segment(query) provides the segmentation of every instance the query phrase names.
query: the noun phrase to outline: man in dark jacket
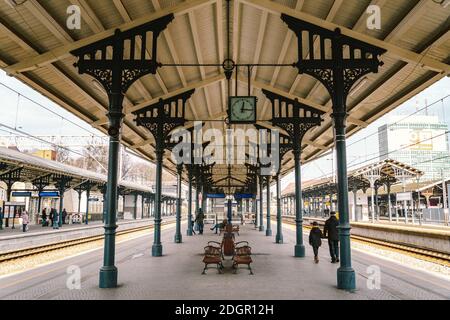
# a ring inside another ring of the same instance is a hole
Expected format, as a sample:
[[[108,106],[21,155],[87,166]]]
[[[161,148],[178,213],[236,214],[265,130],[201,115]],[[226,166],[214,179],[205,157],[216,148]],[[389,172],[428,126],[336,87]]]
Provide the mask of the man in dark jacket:
[[[313,248],[314,256],[315,263],[319,263],[318,252],[319,248],[322,244],[321,237],[322,239],[322,233],[318,226],[318,224],[315,220],[313,223],[313,227],[310,232],[309,239],[309,243],[312,247]]]
[[[203,234],[204,222],[204,218],[205,218],[201,207],[200,209],[199,207],[196,219],[196,223],[198,224],[199,230],[199,234]]]
[[[335,263],[339,262],[339,235],[338,228],[339,222],[337,218],[336,217],[336,212],[333,211],[329,214],[331,215],[329,219],[325,222],[324,233],[324,237],[328,237],[328,241],[330,254],[332,260],[331,263]]]

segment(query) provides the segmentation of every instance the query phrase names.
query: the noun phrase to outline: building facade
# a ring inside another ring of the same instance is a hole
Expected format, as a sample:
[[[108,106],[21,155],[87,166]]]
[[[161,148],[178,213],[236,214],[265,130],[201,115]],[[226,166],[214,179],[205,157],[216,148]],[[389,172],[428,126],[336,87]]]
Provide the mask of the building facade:
[[[426,173],[421,179],[422,181],[442,179],[444,177],[450,177],[450,157],[448,135],[448,125],[441,122],[437,116],[420,115],[418,116],[412,116],[405,119],[405,116],[395,116],[391,117],[386,125],[379,127],[378,131],[379,137],[379,144],[380,160],[391,159],[410,165]]]

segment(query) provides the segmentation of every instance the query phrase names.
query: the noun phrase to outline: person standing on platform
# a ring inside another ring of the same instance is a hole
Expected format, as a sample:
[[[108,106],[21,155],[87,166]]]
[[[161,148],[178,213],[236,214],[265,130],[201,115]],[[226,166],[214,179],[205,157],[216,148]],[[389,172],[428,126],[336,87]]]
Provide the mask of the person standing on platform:
[[[27,211],[24,211],[22,214],[22,220],[23,232],[27,232],[28,228],[29,221],[29,217]]]
[[[65,208],[64,207],[62,214],[62,224],[66,224],[66,222],[67,212]]]
[[[190,223],[191,223],[191,227],[193,235],[196,235],[195,228],[195,220],[191,220]]]
[[[54,209],[51,208],[50,211],[49,215],[50,225],[48,225],[53,227],[54,213]]]
[[[199,208],[198,211],[196,218],[196,222],[198,226],[199,230],[199,234],[203,234],[204,220],[204,215],[202,209],[203,208]]]
[[[329,239],[328,240],[330,255],[332,260],[331,263],[335,263],[339,262],[339,234],[338,230],[339,222],[337,218],[336,217],[336,212],[332,211],[331,213],[330,211],[330,218],[325,222],[324,233],[324,237]]]
[[[321,237],[322,239],[322,231],[319,229],[318,224],[315,220],[312,225],[313,225],[313,227],[310,232],[309,237],[309,244],[312,246],[314,254],[314,259],[315,263],[319,263],[318,251],[322,244]]]
[[[47,217],[46,209],[45,207],[42,211],[42,224],[43,228],[44,226],[48,226]]]

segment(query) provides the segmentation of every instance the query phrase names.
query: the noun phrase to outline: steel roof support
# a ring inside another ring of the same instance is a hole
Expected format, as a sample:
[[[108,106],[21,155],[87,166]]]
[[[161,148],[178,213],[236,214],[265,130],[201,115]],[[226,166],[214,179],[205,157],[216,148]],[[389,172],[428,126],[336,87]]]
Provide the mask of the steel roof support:
[[[164,151],[168,146],[167,142],[170,132],[179,127],[185,125],[185,112],[187,100],[191,97],[195,90],[191,90],[165,100],[162,99],[157,103],[135,112],[137,125],[145,127],[154,137],[156,144],[155,150],[156,156],[156,172],[155,213],[154,240],[152,247],[152,256],[156,257],[161,256],[163,248],[161,242],[161,210],[162,182],[162,166]],[[165,210],[167,214],[167,201]]]
[[[177,166],[177,190],[176,211],[176,231],[174,239],[175,243],[182,243],[181,224],[181,207],[182,201],[181,196],[182,198],[181,192],[182,176],[183,168],[181,164]]]
[[[346,145],[347,97],[354,84],[358,82],[362,77],[370,73],[376,73],[381,63],[379,57],[387,50],[342,34],[339,28],[334,31],[321,27],[310,22],[305,21],[282,14],[281,18],[296,35],[298,42],[298,60],[297,67],[300,73],[306,73],[321,82],[327,89],[331,97],[333,105],[333,111],[332,115],[335,134],[335,143],[337,154],[338,199],[338,207],[340,223],[339,228],[341,264],[337,272],[337,285],[339,289],[352,290],[356,289],[355,272],[351,266],[350,229],[348,203],[348,187]],[[320,44],[320,53],[316,54],[310,48],[316,36]],[[303,46],[304,38],[309,39],[310,46]]]
[[[53,229],[58,229],[62,227],[63,221],[62,222],[63,217],[64,201],[64,194],[67,190],[71,188],[70,183],[73,179],[73,178],[68,176],[62,175],[56,175],[53,177],[56,186],[59,191],[60,195],[59,210],[59,218],[57,219],[54,218],[53,222]]]
[[[157,60],[157,40],[159,35],[174,18],[173,13],[154,20],[134,27],[123,32],[117,29],[113,35],[70,52],[78,58],[77,66],[80,74],[89,74],[102,84],[109,97],[109,126],[108,133],[110,137],[108,168],[107,195],[106,193],[107,206],[105,227],[104,263],[100,270],[99,288],[113,288],[117,286],[117,277],[118,271],[115,265],[115,242],[117,206],[118,164],[121,131],[123,120],[123,103],[126,92],[131,85],[141,77],[148,74],[155,74],[158,65]],[[108,47],[113,49],[112,59],[107,58]],[[140,51],[137,56],[136,45],[139,38],[141,45]],[[152,41],[147,41],[147,35],[150,31],[152,35]],[[152,56],[148,58],[147,52],[151,52]],[[129,56],[124,55],[128,50]]]
[[[271,102],[272,106],[272,124],[285,130],[289,135],[292,145],[291,147],[294,155],[295,169],[296,206],[296,244],[294,253],[295,257],[305,257],[305,247],[303,243],[303,218],[302,201],[301,178],[301,149],[303,137],[312,128],[321,124],[324,112],[305,105],[301,103],[297,100],[293,100],[266,90],[262,91]]]

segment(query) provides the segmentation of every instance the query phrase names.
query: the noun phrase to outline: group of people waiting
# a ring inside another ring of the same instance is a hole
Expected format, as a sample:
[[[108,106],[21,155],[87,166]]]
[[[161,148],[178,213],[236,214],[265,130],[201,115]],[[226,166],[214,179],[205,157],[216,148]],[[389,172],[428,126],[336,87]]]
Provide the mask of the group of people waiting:
[[[317,221],[312,222],[313,227],[310,232],[309,237],[309,244],[312,246],[314,254],[314,259],[315,263],[319,263],[318,251],[322,244],[322,239],[327,238],[328,240],[329,250],[331,258],[331,263],[339,263],[339,233],[338,231],[339,221],[336,216],[336,212],[330,212],[330,219],[326,220],[323,233],[322,232],[319,227]]]
[[[42,209],[42,216],[41,214],[42,221],[42,225],[43,227],[50,226],[55,227],[59,222],[60,215],[58,213],[56,209],[52,208],[50,210],[49,214],[47,214],[47,208]],[[67,213],[66,209],[63,209],[62,214],[62,224],[66,224]]]

